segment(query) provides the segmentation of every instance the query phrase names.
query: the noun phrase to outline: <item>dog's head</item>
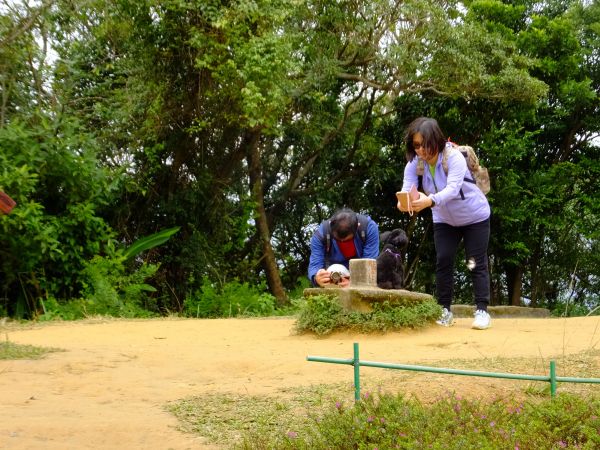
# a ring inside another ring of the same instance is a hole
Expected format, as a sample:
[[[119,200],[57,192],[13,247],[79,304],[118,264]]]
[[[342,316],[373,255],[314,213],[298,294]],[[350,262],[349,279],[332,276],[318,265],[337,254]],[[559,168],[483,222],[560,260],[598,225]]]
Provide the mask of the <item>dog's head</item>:
[[[400,229],[396,229],[384,232],[380,234],[380,240],[383,246],[388,248],[393,247],[397,252],[401,252],[407,247],[408,243],[408,238],[404,230]]]

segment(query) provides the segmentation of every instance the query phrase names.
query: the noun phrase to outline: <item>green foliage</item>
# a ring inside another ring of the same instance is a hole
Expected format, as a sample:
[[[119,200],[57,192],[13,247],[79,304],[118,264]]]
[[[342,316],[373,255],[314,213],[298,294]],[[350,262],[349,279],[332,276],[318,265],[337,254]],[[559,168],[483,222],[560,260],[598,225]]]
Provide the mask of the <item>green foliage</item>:
[[[98,253],[113,240],[113,233],[98,211],[106,202],[114,186],[106,170],[99,167],[95,154],[95,143],[91,137],[80,133],[76,126],[67,119],[52,124],[43,116],[36,116],[42,122],[31,126],[15,118],[11,124],[0,128],[0,187],[17,201],[17,206],[10,215],[0,217],[0,285],[8,295],[8,312],[16,315],[19,303],[27,303],[21,314],[26,317],[35,317],[40,310],[39,300],[47,295],[65,298],[77,295],[80,285],[77,279],[85,261]]]
[[[145,280],[151,277],[156,273],[158,266],[144,263],[137,269],[131,271],[125,264],[126,258],[120,256],[106,257],[96,256],[86,263],[81,275],[82,288],[82,298],[61,303],[52,297],[44,301],[44,314],[40,316],[39,320],[74,320],[97,315],[102,315],[127,318],[150,317],[154,316],[158,313],[155,300],[147,294],[157,291],[154,287],[145,283]]]
[[[333,296],[321,295],[307,297],[304,307],[301,307],[296,325],[297,330],[301,332],[307,331],[311,331],[321,335],[329,334],[341,327],[345,317],[343,313],[343,309]]]
[[[475,400],[465,400],[453,395],[429,405],[398,395],[385,394],[375,395],[365,392],[360,401],[354,407],[338,402],[322,415],[315,416],[309,425],[300,425],[292,430],[281,430],[276,434],[246,433],[242,442],[234,447],[248,449],[257,448],[300,449],[322,448],[335,449],[354,448],[358,449],[427,448],[461,450],[467,448],[498,449],[576,448],[593,449],[600,445],[600,399],[589,397],[584,399],[569,395],[560,395],[556,398],[520,403],[508,401],[483,402]]]
[[[174,228],[167,229],[145,237],[138,240],[122,252],[125,259],[133,258],[143,251],[151,249],[164,243],[173,235],[179,231],[181,227],[172,227]]]
[[[72,299],[60,302],[54,297],[50,296],[48,298],[41,300],[43,313],[37,317],[39,321],[66,320],[77,320],[86,318],[88,316],[87,309],[87,302],[83,299]]]
[[[308,297],[304,305],[300,307],[299,317],[296,323],[296,329],[300,332],[313,332],[319,335],[327,335],[333,332],[347,329],[359,332],[382,332],[398,330],[408,328],[420,328],[436,320],[441,315],[441,307],[431,300],[413,304],[394,304],[387,301],[382,303],[374,303],[372,312],[366,313],[344,310],[334,296],[323,294]]]
[[[576,303],[569,301],[570,302],[558,303],[556,305],[550,312],[553,317],[576,317],[587,316],[590,312],[590,308],[584,305]],[[600,308],[595,310],[597,316],[600,312]]]
[[[526,57],[528,70],[548,86],[547,96],[534,103],[498,100],[479,96],[468,101],[435,94],[407,95],[397,101],[397,118],[390,124],[384,123],[382,129],[392,145],[402,151],[402,138],[396,130],[401,130],[416,116],[425,115],[437,118],[446,134],[457,142],[467,142],[474,146],[492,176],[492,190],[488,197],[493,211],[489,251],[492,282],[492,303],[522,305],[526,298],[535,306],[563,310],[566,299],[583,307],[579,311],[589,310],[598,305],[597,251],[598,206],[598,164],[589,163],[598,153],[597,135],[600,128],[597,111],[598,97],[599,74],[597,60],[589,56],[596,52],[594,32],[600,19],[598,5],[556,1],[540,4],[533,2],[511,3],[483,0],[466,3],[469,9],[464,20],[477,20],[483,27],[511,34],[510,39],[517,53]],[[412,288],[432,293],[431,275],[435,270],[434,250],[430,244],[430,215],[426,211],[416,219],[408,253],[409,267],[415,267]],[[470,275],[458,257],[455,302],[472,303]],[[387,197],[394,192],[391,185]]]
[[[411,288],[432,293],[434,267],[430,212],[409,220],[394,209],[394,194],[401,182],[403,164],[402,129],[418,115],[436,116],[452,139],[475,146],[492,176],[492,236],[490,258],[495,304],[527,297],[537,306],[553,307],[571,297],[574,303],[592,308],[598,303],[599,164],[597,154],[599,76],[597,51],[600,10],[596,2],[470,0],[460,5],[448,2],[375,0],[368,2],[268,0],[224,2],[210,0],[117,2],[101,0],[81,3],[63,2],[7,6],[0,14],[0,83],[3,95],[0,111],[0,186],[19,202],[14,214],[0,217],[0,309],[10,315],[35,318],[52,298],[80,302],[82,286],[79,274],[93,255],[112,255],[115,240],[129,246],[142,236],[181,225],[179,236],[143,256],[149,264],[160,262],[153,310],[181,311],[181,297],[202,297],[206,277],[219,286],[232,279],[255,286],[265,282],[265,242],[275,248],[269,274],[279,274],[287,289],[305,277],[311,229],[340,205],[372,214],[383,230],[401,226],[410,231],[409,263]],[[58,57],[48,62],[40,42],[51,43]],[[456,300],[471,302],[471,293],[459,286]],[[269,238],[258,236],[256,223],[267,223]],[[207,314],[228,314],[228,309],[206,307]],[[459,280],[469,279],[461,265]],[[248,160],[254,149],[260,161]]]
[[[189,317],[204,318],[248,316],[266,316],[275,313],[275,298],[265,291],[264,287],[254,287],[248,284],[237,281],[226,282],[220,289],[207,278],[204,278],[201,288],[184,299],[184,314]]]
[[[145,280],[153,276],[158,269],[157,265],[143,263],[138,269],[128,272],[124,263],[126,258],[121,256],[111,257],[104,257],[96,256],[86,264],[82,273],[83,279],[83,286],[82,295],[85,300],[87,315],[109,315],[119,317],[151,317],[157,313],[154,303],[147,293],[154,292],[155,288],[145,283]]]

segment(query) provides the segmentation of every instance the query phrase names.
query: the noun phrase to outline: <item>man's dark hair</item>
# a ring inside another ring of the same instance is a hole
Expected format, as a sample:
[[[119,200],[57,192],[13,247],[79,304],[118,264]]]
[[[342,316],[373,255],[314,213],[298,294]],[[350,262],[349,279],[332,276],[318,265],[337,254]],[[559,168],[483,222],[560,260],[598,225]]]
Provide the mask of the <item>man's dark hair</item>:
[[[350,209],[344,208],[335,213],[330,220],[331,232],[334,239],[341,240],[345,239],[356,232],[358,224],[357,214]]]

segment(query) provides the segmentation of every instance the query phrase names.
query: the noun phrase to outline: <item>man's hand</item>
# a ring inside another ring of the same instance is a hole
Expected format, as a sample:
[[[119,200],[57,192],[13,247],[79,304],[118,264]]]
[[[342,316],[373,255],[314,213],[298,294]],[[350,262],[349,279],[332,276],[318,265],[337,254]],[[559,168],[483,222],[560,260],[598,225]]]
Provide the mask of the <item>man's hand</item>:
[[[331,273],[324,269],[320,269],[315,276],[315,281],[320,287],[324,287],[330,285],[335,285],[331,280]],[[350,277],[342,277],[337,286],[342,287],[348,287],[350,284]]]
[[[331,282],[330,273],[324,269],[321,269],[316,273],[315,278],[315,282],[321,287],[331,284]]]
[[[348,277],[341,277],[343,278],[339,281],[338,286],[344,288],[349,286],[350,284],[350,278]]]

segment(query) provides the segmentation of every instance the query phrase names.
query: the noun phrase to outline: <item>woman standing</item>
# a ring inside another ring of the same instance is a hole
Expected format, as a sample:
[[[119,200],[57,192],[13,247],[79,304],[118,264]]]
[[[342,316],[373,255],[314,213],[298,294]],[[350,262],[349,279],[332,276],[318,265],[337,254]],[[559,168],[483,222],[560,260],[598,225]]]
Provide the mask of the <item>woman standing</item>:
[[[443,307],[443,313],[437,323],[444,326],[453,325],[453,316],[451,309],[453,290],[455,259],[460,241],[464,240],[467,267],[470,269],[476,305],[475,318],[471,328],[483,330],[491,327],[491,318],[487,311],[490,295],[490,289],[487,251],[490,233],[490,208],[487,199],[475,183],[472,175],[468,169],[464,156],[447,141],[436,120],[431,118],[422,117],[413,121],[408,127],[405,135],[407,164],[405,167],[402,191],[409,192],[412,186],[419,186],[418,160],[423,160],[422,186],[425,193],[419,192],[419,198],[411,202],[411,210],[418,212],[428,207],[432,209],[434,228],[434,241],[436,253],[436,295],[438,303]],[[447,174],[442,164],[445,151],[447,159]],[[398,209],[406,211],[398,202]]]

